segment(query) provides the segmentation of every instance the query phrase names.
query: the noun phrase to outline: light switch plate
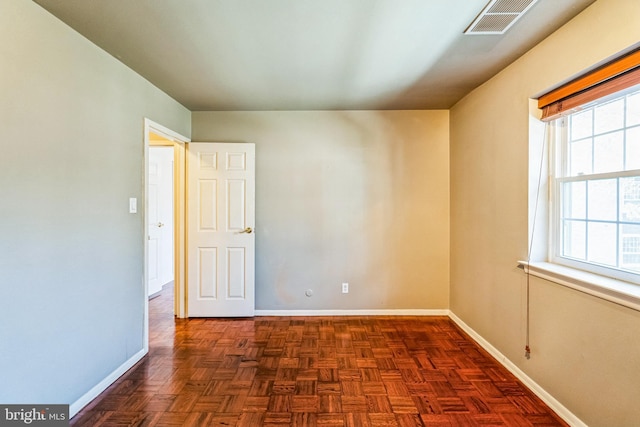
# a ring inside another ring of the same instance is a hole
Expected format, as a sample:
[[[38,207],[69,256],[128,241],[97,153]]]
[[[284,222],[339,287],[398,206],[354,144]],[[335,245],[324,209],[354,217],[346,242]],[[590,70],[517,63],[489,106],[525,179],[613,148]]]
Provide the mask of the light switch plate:
[[[129,198],[129,213],[137,213],[137,198]]]

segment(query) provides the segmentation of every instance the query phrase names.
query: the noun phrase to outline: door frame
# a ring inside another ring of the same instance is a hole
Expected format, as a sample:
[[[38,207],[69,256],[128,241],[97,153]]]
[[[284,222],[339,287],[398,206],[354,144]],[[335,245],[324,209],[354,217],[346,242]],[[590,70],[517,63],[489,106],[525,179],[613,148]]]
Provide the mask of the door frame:
[[[149,348],[149,299],[147,283],[148,279],[148,245],[147,232],[149,223],[148,212],[148,197],[149,145],[174,146],[174,313],[179,318],[186,318],[186,305],[185,268],[186,264],[185,253],[185,186],[186,160],[185,156],[186,144],[190,142],[190,139],[145,117],[144,119],[144,152],[143,181],[144,203],[143,237],[144,255],[143,275],[144,297],[144,335],[143,340],[146,353]],[[166,143],[150,143],[149,132],[160,135],[170,141]]]

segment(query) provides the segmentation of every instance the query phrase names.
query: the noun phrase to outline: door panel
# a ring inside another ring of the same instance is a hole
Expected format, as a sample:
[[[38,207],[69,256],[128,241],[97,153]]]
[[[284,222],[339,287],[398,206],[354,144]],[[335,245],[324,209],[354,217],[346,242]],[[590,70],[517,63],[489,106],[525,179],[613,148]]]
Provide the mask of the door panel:
[[[255,237],[253,230],[255,219],[255,150],[254,144],[214,143],[189,143],[187,149],[187,252],[188,317],[216,317],[253,316],[255,307],[254,272]]]
[[[227,248],[227,258],[228,264],[227,268],[228,272],[227,277],[228,277],[227,286],[227,297],[230,299],[244,299],[246,296],[246,280],[245,276],[246,266],[245,248]]]
[[[218,275],[217,270],[217,248],[198,248],[198,275],[197,279],[198,287],[198,299],[202,300],[211,299],[217,299],[217,279]]]
[[[199,193],[198,213],[199,223],[199,231],[217,231],[217,214],[218,208],[217,185],[217,180],[211,179],[203,179],[198,181]]]
[[[246,182],[243,180],[228,180],[227,183],[227,220],[227,231],[234,232],[238,232],[244,230],[246,227],[246,193],[245,188]]]

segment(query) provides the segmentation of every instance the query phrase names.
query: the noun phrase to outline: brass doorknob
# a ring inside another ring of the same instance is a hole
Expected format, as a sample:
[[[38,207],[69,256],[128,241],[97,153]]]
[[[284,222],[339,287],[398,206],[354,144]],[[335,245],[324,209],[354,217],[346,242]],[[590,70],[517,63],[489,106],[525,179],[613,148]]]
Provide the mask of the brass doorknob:
[[[248,227],[246,228],[239,233],[244,233],[251,234],[253,230],[251,227]]]

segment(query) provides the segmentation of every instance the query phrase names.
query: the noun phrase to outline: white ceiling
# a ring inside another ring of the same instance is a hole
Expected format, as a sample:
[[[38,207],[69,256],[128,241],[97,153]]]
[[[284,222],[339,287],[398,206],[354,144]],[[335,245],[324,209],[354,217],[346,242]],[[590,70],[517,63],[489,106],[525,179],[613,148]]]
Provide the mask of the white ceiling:
[[[239,110],[446,109],[588,6],[595,0],[540,0],[504,35],[463,35],[464,31],[489,0],[34,0],[40,5],[150,81],[192,111]]]

